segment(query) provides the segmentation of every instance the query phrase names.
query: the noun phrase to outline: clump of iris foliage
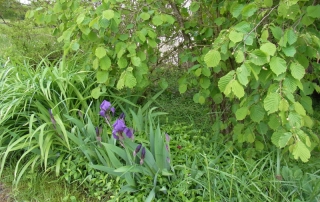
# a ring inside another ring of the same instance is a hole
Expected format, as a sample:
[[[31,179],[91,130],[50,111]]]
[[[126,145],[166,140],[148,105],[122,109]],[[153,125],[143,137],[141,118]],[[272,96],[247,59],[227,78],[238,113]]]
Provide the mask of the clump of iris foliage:
[[[320,167],[315,158],[305,165],[291,159],[288,155],[284,156],[271,146],[269,151],[255,151],[251,149],[231,147],[230,139],[221,133],[199,130],[187,121],[181,122],[171,121],[171,117],[154,106],[164,106],[171,111],[170,106],[164,105],[180,97],[176,95],[169,94],[163,90],[148,99],[143,105],[139,106],[130,101],[131,95],[122,95],[120,98],[114,89],[105,89],[101,96],[104,100],[96,100],[91,97],[91,91],[95,86],[91,76],[92,72],[62,60],[54,65],[44,59],[35,69],[26,64],[9,62],[0,71],[1,100],[0,117],[0,136],[1,173],[9,161],[14,163],[14,184],[18,185],[22,177],[36,172],[54,174],[61,180],[81,186],[81,190],[99,201],[188,201],[318,201],[320,197]],[[185,107],[181,102],[181,108],[174,106],[177,112]],[[280,170],[281,176],[275,176],[276,169]],[[166,74],[170,81],[171,74],[169,70]],[[281,165],[277,164],[280,157]],[[195,123],[198,117],[193,117]],[[203,117],[210,117],[204,113]],[[255,155],[248,155],[253,151]]]

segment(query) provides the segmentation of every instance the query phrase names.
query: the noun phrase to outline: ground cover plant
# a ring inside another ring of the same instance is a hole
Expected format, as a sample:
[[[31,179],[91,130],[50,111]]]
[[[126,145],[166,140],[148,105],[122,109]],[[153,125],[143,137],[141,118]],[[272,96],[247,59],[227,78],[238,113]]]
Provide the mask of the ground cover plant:
[[[36,176],[50,176],[47,180],[78,187],[81,193],[71,191],[58,201],[223,201],[320,201],[319,156],[319,65],[319,5],[312,1],[227,1],[219,2],[197,1],[98,1],[58,0],[51,4],[44,4],[39,1],[32,1],[25,20],[9,18],[14,28],[5,23],[0,35],[1,46],[0,93],[0,173],[13,173],[9,179],[16,188],[27,179],[34,179],[28,186],[41,181]],[[38,38],[39,46],[34,41],[31,31],[19,35],[18,29],[34,31],[49,38]],[[34,191],[34,197],[14,195],[17,200],[46,200]],[[44,48],[50,39],[58,41]],[[53,190],[48,190],[50,197],[55,194]],[[14,36],[23,36],[19,41]],[[20,189],[13,188],[13,193]],[[63,55],[60,49],[63,44]]]

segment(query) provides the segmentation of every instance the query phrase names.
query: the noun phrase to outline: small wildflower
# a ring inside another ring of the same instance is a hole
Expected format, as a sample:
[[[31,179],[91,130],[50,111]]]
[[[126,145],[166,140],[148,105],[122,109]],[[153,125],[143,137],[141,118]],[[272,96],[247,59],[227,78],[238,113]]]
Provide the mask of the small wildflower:
[[[142,146],[142,144],[139,144],[136,148],[133,153],[134,158],[136,155],[140,150]]]
[[[141,166],[144,162],[145,154],[146,152],[144,147],[143,146],[141,153],[140,164]]]

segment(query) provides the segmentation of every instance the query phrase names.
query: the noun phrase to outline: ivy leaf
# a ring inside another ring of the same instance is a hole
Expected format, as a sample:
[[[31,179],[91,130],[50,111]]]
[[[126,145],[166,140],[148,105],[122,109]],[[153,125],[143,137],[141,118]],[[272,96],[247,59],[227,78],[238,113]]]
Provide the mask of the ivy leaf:
[[[255,105],[251,106],[250,111],[250,116],[251,120],[258,123],[262,121],[264,119],[265,111],[263,107],[259,104],[253,104]]]
[[[285,147],[288,143],[291,137],[292,137],[292,133],[288,132],[286,133],[284,133],[280,136],[278,144],[280,148],[281,148]]]
[[[113,18],[115,15],[114,11],[112,10],[106,10],[104,11],[103,11],[102,15],[105,19],[109,20]]]
[[[260,48],[260,50],[264,52],[265,54],[269,55],[274,56],[274,55],[276,51],[276,45],[272,43],[268,42],[263,44],[262,44]]]
[[[277,111],[278,111],[281,97],[280,96],[278,93],[272,93],[268,94],[264,100],[264,107],[265,109],[268,113],[268,115]]]
[[[232,30],[229,35],[229,39],[233,42],[236,43],[242,41],[243,37],[243,33],[240,33]]]
[[[292,149],[292,153],[295,159],[296,159],[300,158],[302,162],[308,162],[309,159],[311,155],[310,156],[310,151],[303,142],[299,141],[298,141],[294,144],[296,145],[293,145]]]
[[[140,18],[144,20],[148,20],[150,18],[150,14],[145,12],[143,12],[140,14]]]
[[[295,79],[300,80],[304,77],[305,73],[305,70],[303,66],[298,63],[294,63],[296,62],[292,63],[291,64],[290,66],[291,74]]]
[[[219,63],[221,59],[221,57],[220,52],[219,52],[216,50],[211,50],[205,55],[204,60],[208,67],[216,67]]]
[[[231,71],[227,74],[219,79],[218,84],[218,86],[221,92],[224,92],[226,87],[233,78],[235,73],[235,71],[233,70]]]
[[[244,94],[244,89],[242,85],[236,80],[235,79],[232,83],[231,87],[232,91],[235,95],[235,96],[239,98],[239,99],[243,97],[245,93]]]
[[[286,70],[287,68],[286,63],[287,62],[283,59],[275,56],[271,58],[270,65],[271,70],[278,76],[279,75],[282,73],[284,73]]]
[[[105,48],[101,47],[98,47],[95,51],[95,55],[100,59],[104,57],[106,55],[106,51]]]
[[[247,116],[248,112],[248,108],[246,107],[242,107],[238,109],[235,114],[236,114],[236,119],[238,120],[242,120]]]

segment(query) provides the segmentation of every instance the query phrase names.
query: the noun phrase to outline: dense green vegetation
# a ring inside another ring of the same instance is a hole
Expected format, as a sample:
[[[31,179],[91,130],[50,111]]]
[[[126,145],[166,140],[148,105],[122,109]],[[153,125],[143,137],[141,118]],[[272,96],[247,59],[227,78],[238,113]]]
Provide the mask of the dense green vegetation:
[[[94,1],[58,0],[51,4],[36,0],[28,6],[12,1],[0,1],[0,64],[0,172],[3,177],[1,183],[5,183],[11,194],[11,201],[244,201],[320,201],[320,166],[318,162],[320,147],[319,137],[320,129],[319,72],[320,37],[319,32],[320,6],[311,1],[210,1],[190,1],[190,5],[183,1]]]

